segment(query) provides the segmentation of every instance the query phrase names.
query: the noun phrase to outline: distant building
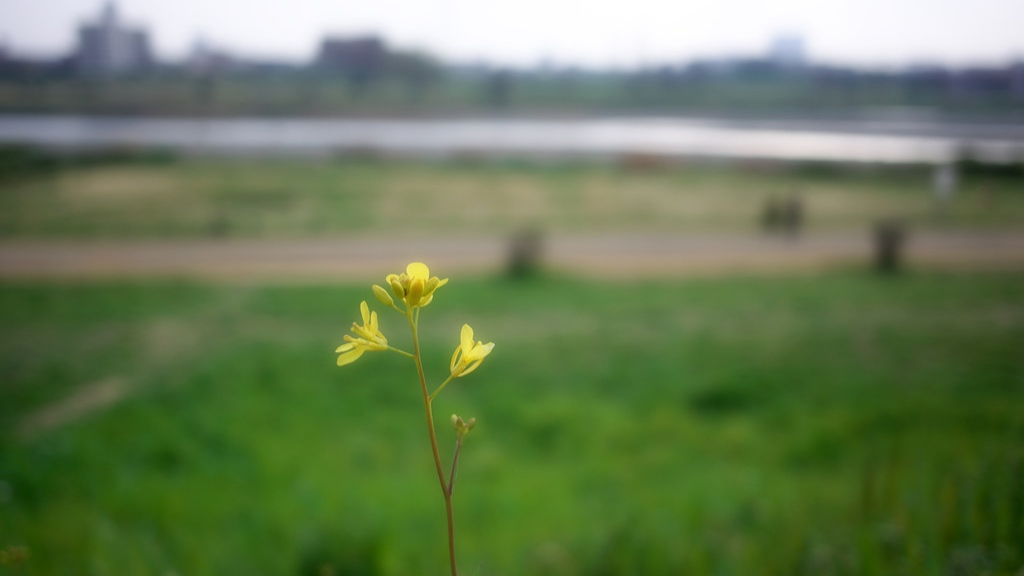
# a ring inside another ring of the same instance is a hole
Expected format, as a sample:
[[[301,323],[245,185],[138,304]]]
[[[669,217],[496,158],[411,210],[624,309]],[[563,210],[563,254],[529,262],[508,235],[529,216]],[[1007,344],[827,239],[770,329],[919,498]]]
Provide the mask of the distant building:
[[[806,58],[804,41],[801,36],[793,34],[777,36],[772,42],[769,51],[769,59],[778,66],[784,68],[803,68],[806,64]]]
[[[79,28],[78,43],[75,58],[78,69],[83,73],[105,75],[135,72],[148,68],[152,63],[148,33],[140,28],[131,28],[122,24],[119,20],[115,5],[109,2],[104,8],[98,21],[84,24]]]
[[[213,74],[222,73],[232,69],[237,65],[236,59],[226,51],[210,46],[205,40],[197,39],[193,44],[191,52],[186,61],[186,65],[191,72],[202,74]]]
[[[1011,95],[1018,100],[1024,100],[1024,61],[1012,63],[1009,71],[1011,79]]]
[[[315,63],[316,67],[322,70],[340,72],[353,81],[362,83],[380,76],[384,71],[387,61],[388,52],[385,43],[377,37],[370,36],[344,39],[330,38],[322,41]]]

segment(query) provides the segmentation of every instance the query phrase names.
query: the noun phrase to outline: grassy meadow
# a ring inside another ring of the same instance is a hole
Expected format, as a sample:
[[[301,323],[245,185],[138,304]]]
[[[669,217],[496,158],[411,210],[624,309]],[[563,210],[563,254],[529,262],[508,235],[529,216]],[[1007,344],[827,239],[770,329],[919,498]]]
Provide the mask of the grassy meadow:
[[[157,155],[147,160],[51,167],[5,181],[0,161],[0,238],[168,238],[223,237],[261,238],[326,236],[396,230],[409,235],[443,233],[494,234],[532,227],[557,232],[659,231],[663,232],[756,231],[768,199],[798,196],[804,201],[805,225],[811,231],[867,229],[881,218],[899,218],[919,228],[1024,228],[1024,174],[1018,167],[1002,170],[964,170],[959,193],[946,206],[938,207],[931,193],[931,171],[923,167],[842,169],[823,165],[777,166],[736,164],[721,166],[665,164],[654,158],[628,157],[617,163],[536,164],[505,161],[396,162],[370,159],[349,160],[177,159]]]
[[[888,280],[849,270],[817,276],[600,284],[555,277],[526,282],[455,278],[423,313],[426,366],[438,381],[464,321],[498,346],[478,372],[453,384],[436,402],[440,422],[451,411],[480,419],[463,452],[455,499],[463,571],[467,574],[1015,574],[1024,563],[1024,307],[1020,295],[1024,274],[912,275]],[[146,283],[123,285],[7,285],[0,288],[0,352],[3,366],[0,542],[30,546],[32,574],[311,573],[331,565],[337,574],[441,574],[445,566],[443,510],[432,469],[413,366],[398,355],[370,352],[351,367],[336,368],[332,351],[369,292],[367,286],[274,287]],[[38,423],[45,406],[111,379],[124,382],[119,403],[59,422]],[[383,328],[396,345],[407,345],[400,316],[382,316]]]
[[[449,459],[454,438],[446,423],[451,412],[479,419],[462,452],[454,497],[461,575],[472,576],[1021,574],[1024,555],[1024,272],[905,272],[885,277],[855,267],[813,273],[664,280],[587,281],[552,272],[528,279],[454,276],[423,312],[421,321],[428,381],[443,380],[463,322],[497,347],[477,371],[451,384],[435,402],[443,460]],[[368,283],[314,284],[207,283],[184,280],[45,282],[6,279],[0,286],[0,553],[25,545],[31,556],[21,565],[0,564],[0,574],[245,574],[430,575],[447,573],[444,511],[426,437],[422,401],[411,360],[373,351],[348,367],[336,368],[334,351],[365,300],[381,312],[382,329],[395,346],[410,348],[404,319],[376,304]],[[504,231],[528,224],[551,230],[754,230],[764,198],[797,191],[805,197],[811,230],[860,229],[882,216],[901,215],[922,226],[1015,228],[1024,223],[1020,178],[967,173],[960,195],[937,216],[924,170],[848,171],[793,169],[514,164],[179,160],[73,166],[0,178],[0,236],[7,238],[91,238],[300,237],[395,230],[416,234]]]

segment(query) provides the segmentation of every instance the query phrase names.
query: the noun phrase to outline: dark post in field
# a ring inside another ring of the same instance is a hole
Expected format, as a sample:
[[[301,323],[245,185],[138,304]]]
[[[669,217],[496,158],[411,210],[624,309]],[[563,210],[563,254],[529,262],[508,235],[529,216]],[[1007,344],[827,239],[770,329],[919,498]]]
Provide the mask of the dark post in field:
[[[901,221],[894,219],[887,219],[879,222],[875,225],[873,242],[874,246],[874,267],[877,272],[884,274],[890,274],[898,272],[903,266],[903,249],[906,237],[905,225]]]

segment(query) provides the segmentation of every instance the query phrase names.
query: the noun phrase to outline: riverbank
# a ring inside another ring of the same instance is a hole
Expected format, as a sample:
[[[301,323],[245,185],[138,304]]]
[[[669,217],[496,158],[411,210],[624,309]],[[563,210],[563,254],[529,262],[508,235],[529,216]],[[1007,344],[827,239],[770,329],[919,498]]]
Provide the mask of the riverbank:
[[[356,152],[412,158],[475,156],[547,159],[614,158],[629,155],[652,155],[664,158],[943,164],[966,158],[999,165],[1024,161],[1024,123],[950,122],[937,119],[871,117],[827,120],[675,117],[531,118],[333,119],[289,118],[190,118],[0,115],[0,142],[69,149],[91,149],[117,147],[159,148],[194,154],[285,156],[326,156]]]

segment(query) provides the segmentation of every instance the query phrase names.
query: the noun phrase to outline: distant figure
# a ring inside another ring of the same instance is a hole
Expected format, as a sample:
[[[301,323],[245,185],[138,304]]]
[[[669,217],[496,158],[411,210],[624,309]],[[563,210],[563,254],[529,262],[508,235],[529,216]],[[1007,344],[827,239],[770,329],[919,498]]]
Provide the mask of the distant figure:
[[[896,219],[886,219],[877,223],[874,232],[874,266],[876,271],[883,274],[892,274],[898,272],[902,266],[902,257],[903,247],[906,235],[905,226],[902,222]]]
[[[802,198],[796,192],[784,199],[780,199],[773,194],[765,203],[761,219],[762,228],[769,232],[779,231],[795,237],[801,230],[803,223],[804,211]]]
[[[539,273],[541,266],[543,240],[541,232],[535,228],[528,228],[515,234],[511,239],[507,267],[507,275],[513,279],[523,279],[535,276]]]

